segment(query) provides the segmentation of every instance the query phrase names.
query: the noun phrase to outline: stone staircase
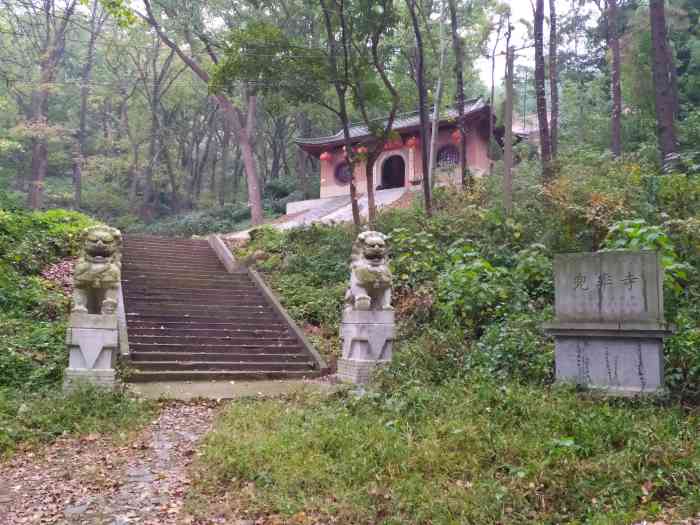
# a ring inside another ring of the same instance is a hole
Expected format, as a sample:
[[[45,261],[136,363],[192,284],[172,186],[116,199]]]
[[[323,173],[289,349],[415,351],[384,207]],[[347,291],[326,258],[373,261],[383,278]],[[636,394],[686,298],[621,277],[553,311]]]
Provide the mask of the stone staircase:
[[[320,375],[322,362],[263,285],[248,271],[229,273],[206,240],[175,239],[144,236],[126,236],[123,243],[122,284],[129,348],[129,382],[178,380],[295,379]]]

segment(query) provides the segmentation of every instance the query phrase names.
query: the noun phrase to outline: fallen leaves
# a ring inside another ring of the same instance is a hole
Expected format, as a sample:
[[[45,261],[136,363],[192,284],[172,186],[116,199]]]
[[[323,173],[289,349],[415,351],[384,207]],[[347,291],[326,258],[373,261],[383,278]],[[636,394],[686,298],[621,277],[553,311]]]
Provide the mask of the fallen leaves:
[[[39,452],[20,453],[0,466],[0,524],[108,523],[136,523],[146,525],[163,525],[179,523],[183,518],[184,497],[190,484],[188,469],[198,441],[211,425],[216,404],[198,402],[194,403],[169,403],[164,405],[159,417],[130,443],[120,444],[116,436],[90,434],[76,438],[62,438]]]

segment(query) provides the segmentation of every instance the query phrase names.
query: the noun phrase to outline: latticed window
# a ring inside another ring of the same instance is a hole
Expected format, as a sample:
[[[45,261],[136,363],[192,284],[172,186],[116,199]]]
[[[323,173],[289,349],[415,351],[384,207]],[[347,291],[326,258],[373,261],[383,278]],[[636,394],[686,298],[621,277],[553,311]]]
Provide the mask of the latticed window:
[[[347,162],[344,162],[336,166],[334,176],[337,182],[344,185],[351,183],[352,175],[350,167]]]
[[[437,157],[437,168],[453,168],[457,166],[460,161],[460,157],[459,152],[456,146],[452,145],[446,145],[441,148],[438,152]]]

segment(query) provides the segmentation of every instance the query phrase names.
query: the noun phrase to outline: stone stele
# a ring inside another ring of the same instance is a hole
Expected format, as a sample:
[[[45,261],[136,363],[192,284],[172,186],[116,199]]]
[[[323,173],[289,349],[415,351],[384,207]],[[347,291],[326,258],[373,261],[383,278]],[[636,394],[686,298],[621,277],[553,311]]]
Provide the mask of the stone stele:
[[[571,382],[613,394],[629,395],[663,392],[663,339],[672,333],[672,327],[665,322],[663,303],[663,270],[658,253],[649,251],[612,251],[586,254],[557,255],[554,262],[555,284],[555,321],[544,326],[555,339],[555,374],[558,381]]]
[[[388,266],[386,238],[381,232],[369,231],[359,234],[352,249],[350,284],[346,293],[345,303],[340,330],[342,342],[342,356],[338,361],[338,376],[341,380],[357,384],[368,383],[375,368],[390,362],[392,357],[392,348],[395,331],[394,311],[391,305],[391,292],[392,276]]]
[[[64,374],[64,388],[70,388],[78,381],[85,381],[102,386],[113,387],[116,381],[115,364],[119,343],[120,320],[117,312],[121,297],[121,233],[116,229],[103,225],[98,225],[86,229],[82,234],[83,249],[75,268],[73,280],[74,284],[73,305],[66,337],[69,353],[69,365]]]

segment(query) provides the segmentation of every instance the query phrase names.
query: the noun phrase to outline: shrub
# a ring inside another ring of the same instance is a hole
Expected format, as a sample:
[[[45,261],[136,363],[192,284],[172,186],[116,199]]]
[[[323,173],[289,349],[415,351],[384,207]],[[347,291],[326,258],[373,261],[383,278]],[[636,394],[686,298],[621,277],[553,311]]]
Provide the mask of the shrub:
[[[542,324],[551,318],[551,310],[546,310],[538,314],[522,313],[508,314],[504,319],[490,324],[476,344],[474,350],[470,355],[470,367],[477,369],[499,379],[506,380],[511,379],[542,384],[550,382],[553,378],[554,362],[554,347],[552,339],[544,334]]]
[[[61,322],[50,322],[31,319],[17,319],[0,315],[0,383],[0,387],[11,387],[31,390],[59,383],[68,360],[65,342],[65,324]]]
[[[496,267],[466,246],[452,248],[449,254],[451,262],[439,279],[437,288],[438,296],[437,307],[445,324],[450,325],[457,323],[478,335],[482,325],[503,316],[513,301],[522,300],[522,291],[512,279],[510,274],[505,268]]]
[[[676,333],[666,340],[664,347],[665,363],[665,379],[668,387],[673,395],[685,401],[700,402],[700,310],[695,306],[681,309],[675,317]]]
[[[653,250],[661,255],[661,263],[665,270],[667,288],[672,292],[678,294],[683,291],[684,284],[688,279],[688,271],[693,269],[686,264],[680,262],[670,238],[662,227],[648,224],[642,219],[620,221],[614,224],[610,229],[604,245],[604,249],[637,250]]]
[[[546,304],[554,300],[554,289],[552,260],[548,253],[547,248],[541,244],[534,244],[529,247],[517,253],[515,257],[515,267],[513,271],[513,279],[525,288],[531,298],[536,300],[540,300]]]
[[[80,231],[94,223],[89,217],[77,212],[65,210],[52,210],[44,212],[28,212],[18,211],[10,212],[0,209],[0,261],[10,264],[18,270],[25,273],[35,274],[48,264],[58,258],[76,253],[78,247]]]
[[[233,231],[244,228],[250,219],[250,208],[239,204],[231,204],[222,207],[190,212],[166,218],[143,226],[135,224],[132,231],[157,235],[180,237],[189,237],[195,235],[204,235],[213,233]]]
[[[421,284],[435,279],[444,266],[444,256],[433,234],[428,232],[412,231],[407,228],[396,228],[390,231],[389,240],[391,248],[391,267],[394,277],[395,285],[400,288],[415,288]]]

